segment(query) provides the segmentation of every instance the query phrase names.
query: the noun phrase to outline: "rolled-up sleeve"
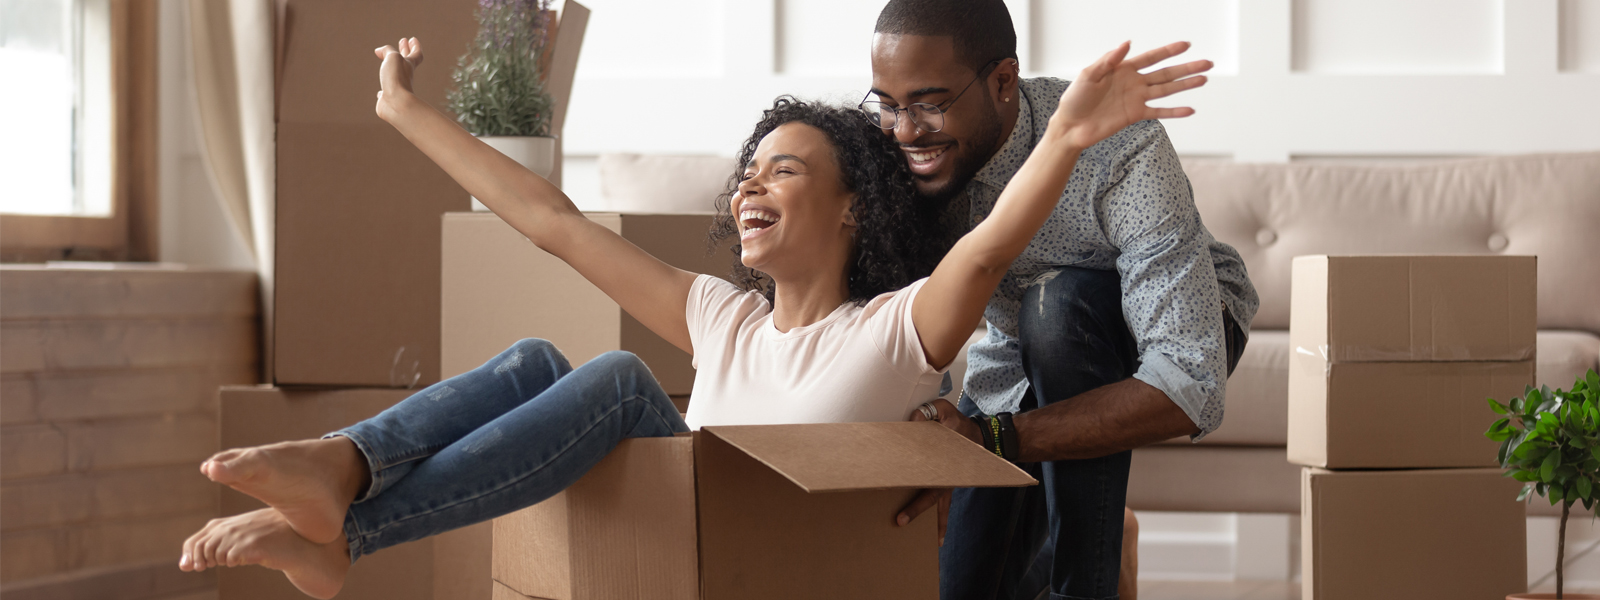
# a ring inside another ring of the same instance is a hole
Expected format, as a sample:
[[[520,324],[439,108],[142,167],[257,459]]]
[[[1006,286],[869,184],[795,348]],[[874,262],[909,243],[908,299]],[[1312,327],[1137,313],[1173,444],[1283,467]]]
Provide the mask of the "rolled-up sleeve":
[[[1110,176],[1100,215],[1110,241],[1121,251],[1115,263],[1121,277],[1124,315],[1137,342],[1142,364],[1134,377],[1163,391],[1199,428],[1196,441],[1220,426],[1223,416],[1226,379],[1225,342],[1220,294],[1205,231],[1178,158],[1159,123],[1151,121],[1129,129],[1129,138],[1109,160]]]

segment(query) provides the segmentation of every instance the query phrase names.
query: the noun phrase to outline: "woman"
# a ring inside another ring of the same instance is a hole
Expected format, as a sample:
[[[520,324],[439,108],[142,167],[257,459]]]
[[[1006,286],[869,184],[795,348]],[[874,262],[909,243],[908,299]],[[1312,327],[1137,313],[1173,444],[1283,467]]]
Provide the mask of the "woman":
[[[624,438],[670,435],[708,424],[902,420],[937,393],[943,373],[978,323],[987,300],[1013,261],[1052,211],[1081,150],[1140,119],[1189,116],[1191,109],[1150,109],[1145,102],[1204,84],[1205,60],[1139,74],[1139,70],[1186,50],[1177,43],[1125,61],[1126,43],[1087,68],[1064,95],[1047,134],[1005,191],[990,216],[955,244],[929,277],[912,282],[914,251],[897,234],[918,217],[910,201],[910,181],[893,143],[853,111],[780,99],[765,115],[739,156],[739,172],[719,205],[721,232],[739,235],[739,286],[672,268],[588,219],[555,187],[474,138],[410,93],[411,71],[423,58],[415,38],[375,51],[382,63],[376,112],[530,241],[567,262],[651,330],[694,356],[698,372],[686,422],[636,356],[614,351],[573,369],[547,341],[524,340],[474,371],[434,384],[374,418],[322,438],[219,453],[200,467],[207,476],[266,502],[270,508],[212,522],[186,542],[179,566],[186,571],[254,563],[283,571],[302,592],[324,599],[337,594],[351,561],[375,550],[499,516],[538,502],[571,485]]]

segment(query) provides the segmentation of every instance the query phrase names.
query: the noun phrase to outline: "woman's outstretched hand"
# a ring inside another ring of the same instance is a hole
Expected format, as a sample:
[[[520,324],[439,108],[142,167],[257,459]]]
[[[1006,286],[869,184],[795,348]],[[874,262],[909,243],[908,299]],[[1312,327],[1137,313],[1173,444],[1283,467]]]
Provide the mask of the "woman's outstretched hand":
[[[395,46],[386,45],[375,49],[375,55],[382,61],[379,74],[381,88],[377,95],[376,111],[379,117],[388,120],[397,113],[401,101],[410,97],[412,92],[412,78],[414,69],[422,63],[424,57],[421,43],[414,37],[400,39]]]
[[[1190,107],[1158,108],[1147,106],[1146,102],[1205,85],[1207,77],[1198,75],[1213,68],[1212,61],[1198,60],[1145,73],[1139,71],[1184,52],[1191,46],[1188,42],[1173,43],[1125,60],[1131,43],[1125,42],[1084,69],[1063,94],[1052,120],[1052,127],[1060,126],[1070,147],[1082,149],[1107,138],[1129,125],[1143,120],[1186,117],[1195,113]]]

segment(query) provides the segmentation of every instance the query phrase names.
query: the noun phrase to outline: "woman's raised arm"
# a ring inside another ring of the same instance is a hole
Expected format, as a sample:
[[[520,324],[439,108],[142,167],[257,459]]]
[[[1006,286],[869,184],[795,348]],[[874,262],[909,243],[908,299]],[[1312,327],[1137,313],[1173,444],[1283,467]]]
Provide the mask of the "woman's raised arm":
[[[1124,61],[1130,45],[1126,42],[1083,70],[1063,95],[1042,139],[1004,190],[989,216],[953,246],[919,293],[912,306],[912,317],[929,364],[940,369],[951,362],[973,331],[998,283],[1053,211],[1069,179],[1081,151],[1138,121],[1156,118],[1178,118],[1194,114],[1191,108],[1151,108],[1144,103],[1205,84],[1205,76],[1190,77],[1212,68],[1210,61],[1195,61],[1142,74],[1138,71],[1188,50],[1188,42],[1170,44]]]
[[[652,331],[683,350],[693,352],[685,316],[688,293],[696,275],[671,266],[655,258],[612,231],[587,219],[559,188],[475,138],[450,119],[412,94],[411,83],[413,69],[423,61],[422,45],[413,37],[374,51],[382,61],[376,111],[471,194],[537,246],[565,261]]]

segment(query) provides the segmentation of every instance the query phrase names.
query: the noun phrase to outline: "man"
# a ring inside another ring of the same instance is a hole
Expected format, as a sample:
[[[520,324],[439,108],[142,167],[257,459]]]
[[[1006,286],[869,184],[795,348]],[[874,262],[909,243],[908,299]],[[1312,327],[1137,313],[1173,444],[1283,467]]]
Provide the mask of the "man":
[[[898,516],[902,524],[935,504],[949,516],[941,552],[941,591],[944,599],[1033,598],[1048,589],[1050,598],[1117,598],[1127,480],[1132,449],[1184,434],[1198,440],[1221,424],[1226,379],[1241,354],[1258,301],[1237,251],[1213,238],[1202,224],[1175,153],[1159,122],[1143,120],[1084,151],[1055,212],[1022,256],[1016,260],[986,309],[987,336],[971,348],[963,393],[956,407],[939,399],[923,413],[1016,462],[1042,482],[1033,488],[925,491]],[[901,144],[922,196],[946,215],[947,235],[956,236],[982,220],[1035,145],[1068,82],[1051,78],[1020,80],[1012,21],[1001,0],[891,0],[879,16],[872,49],[873,87],[862,109]]]

